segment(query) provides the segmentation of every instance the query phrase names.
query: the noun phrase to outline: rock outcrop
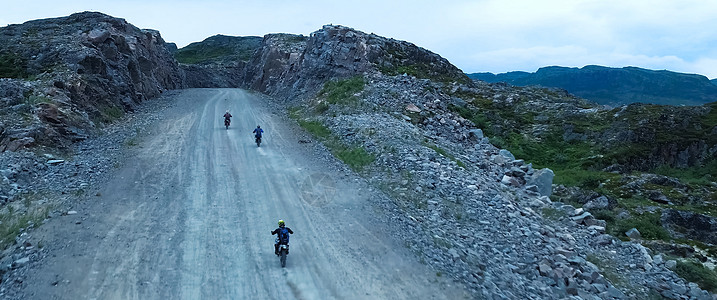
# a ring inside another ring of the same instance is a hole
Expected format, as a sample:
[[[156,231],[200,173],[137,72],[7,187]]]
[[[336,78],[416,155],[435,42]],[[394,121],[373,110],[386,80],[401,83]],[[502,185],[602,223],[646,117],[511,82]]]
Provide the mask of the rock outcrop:
[[[236,37],[220,35],[215,35],[200,42],[196,42],[173,52],[185,74],[187,87],[216,88],[233,88],[243,86],[247,63],[261,46],[263,38],[251,36],[245,37]]]
[[[170,53],[170,49],[157,31],[140,29],[123,20],[95,12],[83,12],[60,18],[37,20],[0,28],[0,77],[6,78],[1,81],[0,113],[3,117],[3,130],[0,134],[0,151],[14,150],[31,145],[49,146],[63,148],[75,141],[83,139],[102,123],[114,120],[143,101],[157,96],[166,90],[184,87],[183,74]]]
[[[272,95],[290,99],[305,98],[314,94],[322,88],[324,83],[332,79],[343,79],[353,76],[369,73],[383,73],[393,75],[406,73],[422,78],[429,78],[446,81],[468,82],[469,80],[460,70],[438,55],[410,43],[368,34],[344,26],[334,25],[328,25],[313,33],[309,37],[284,34],[267,35],[264,39],[260,52],[254,56],[247,69],[247,87]]]

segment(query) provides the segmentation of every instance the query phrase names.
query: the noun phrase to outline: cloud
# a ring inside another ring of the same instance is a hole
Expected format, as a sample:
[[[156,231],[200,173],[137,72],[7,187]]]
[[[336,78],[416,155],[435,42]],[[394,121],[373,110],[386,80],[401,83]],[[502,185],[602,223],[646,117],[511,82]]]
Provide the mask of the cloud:
[[[165,40],[177,43],[180,47],[216,34],[239,35],[261,35],[278,32],[308,34],[329,23],[345,25],[367,32],[407,41],[438,53],[466,71],[488,71],[533,70],[546,65],[581,66],[592,64],[615,66],[632,66],[700,73],[716,78],[714,62],[717,57],[717,31],[711,29],[717,22],[717,0],[513,0],[443,0],[439,6],[435,1],[419,0],[376,0],[354,1],[310,0],[301,1],[279,0],[270,1],[180,0],[137,0],[119,1],[101,0],[33,1],[3,0],[3,12],[0,18],[0,26],[10,23],[20,23],[33,19],[63,16],[79,11],[94,10],[122,18],[139,27],[159,30]]]

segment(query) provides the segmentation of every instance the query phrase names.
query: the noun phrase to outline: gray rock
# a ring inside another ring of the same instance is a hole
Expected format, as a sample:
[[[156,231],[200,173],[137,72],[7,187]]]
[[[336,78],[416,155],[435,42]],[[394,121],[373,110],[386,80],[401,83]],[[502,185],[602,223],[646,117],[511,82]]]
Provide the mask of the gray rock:
[[[473,129],[469,130],[469,135],[470,137],[475,139],[480,140],[484,138],[484,134],[482,130],[480,129]]]
[[[540,195],[545,196],[550,196],[552,193],[552,184],[554,176],[554,172],[547,168],[536,170],[532,176],[526,178],[526,184],[533,185],[537,185]]]
[[[677,263],[675,260],[669,260],[665,262],[665,267],[669,269],[674,269]]]
[[[14,261],[13,263],[13,267],[19,267],[24,265],[28,263],[29,263],[30,259],[29,257],[24,257]]]
[[[607,291],[610,296],[614,298],[620,299],[624,299],[627,298],[625,294],[619,290],[612,286],[610,286]]]
[[[517,187],[520,186],[520,183],[516,178],[506,175],[504,175],[500,182],[506,185]]]
[[[501,149],[499,152],[499,154],[505,158],[507,162],[508,161],[511,162],[515,160],[515,158],[513,154],[509,151],[505,149]]]
[[[710,244],[717,244],[717,218],[699,214],[693,212],[669,209],[667,209],[662,211],[661,222],[664,226],[672,230],[673,234],[693,239]]]
[[[604,196],[600,196],[600,197],[593,199],[589,201],[584,205],[583,206],[584,209],[590,211],[590,210],[603,209],[607,209],[609,205],[609,201],[607,197]]]
[[[579,224],[582,224],[587,219],[593,218],[592,214],[588,212],[583,212],[582,214],[575,216],[571,217],[572,220]]]
[[[538,187],[535,185],[526,185],[525,188],[526,191],[537,193],[539,192]]]
[[[637,240],[641,239],[641,235],[639,231],[635,228],[633,228],[624,233],[632,240]]]

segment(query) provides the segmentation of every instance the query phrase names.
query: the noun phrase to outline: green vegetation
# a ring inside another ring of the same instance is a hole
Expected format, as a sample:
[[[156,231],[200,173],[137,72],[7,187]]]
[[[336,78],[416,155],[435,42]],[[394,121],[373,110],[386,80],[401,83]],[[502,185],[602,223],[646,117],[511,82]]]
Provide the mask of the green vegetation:
[[[625,239],[625,233],[632,228],[637,228],[643,239],[654,240],[670,240],[669,232],[661,226],[659,213],[644,213],[642,214],[635,214],[629,218],[617,220],[612,219],[608,224],[608,232],[613,235],[620,238]]]
[[[449,109],[457,113],[462,117],[473,122],[475,126],[482,129],[486,135],[493,135],[491,129],[492,125],[487,117],[481,110],[477,109],[469,109],[465,107],[450,105]]]
[[[683,182],[689,184],[707,185],[717,180],[717,159],[712,159],[703,165],[690,168],[675,168],[666,166],[662,166],[655,169],[654,173],[678,178]]]
[[[252,57],[254,53],[260,46],[262,41],[262,37],[236,37],[219,35],[215,35],[206,39],[201,42],[193,43],[176,51],[174,55],[178,62],[188,64],[199,64],[215,62],[224,62],[249,61]]]
[[[188,49],[184,48],[180,49],[175,53],[175,57],[178,62],[188,64],[198,64],[212,61],[216,59],[233,55],[234,53],[233,49],[229,47],[215,47],[217,48],[201,49],[203,48],[193,49]],[[250,56],[245,58],[245,60],[249,60]]]
[[[706,267],[700,263],[689,260],[685,261],[678,260],[674,271],[685,280],[696,283],[703,289],[707,290],[713,293],[717,293],[717,272]]]
[[[321,140],[326,140],[332,138],[330,130],[318,121],[299,120],[299,125],[310,133],[316,137]]]
[[[23,58],[14,53],[8,51],[4,51],[0,50],[0,78],[15,78],[19,79],[28,77],[29,75],[26,70],[27,61]]]
[[[102,121],[106,123],[109,123],[117,120],[123,117],[124,115],[124,111],[122,108],[115,106],[107,106],[100,109],[102,116]]]
[[[354,95],[361,92],[365,86],[365,79],[361,76],[356,76],[348,79],[329,81],[325,83],[323,89],[318,94],[319,97],[325,97],[328,103],[333,104],[352,105],[356,105],[360,100]]]
[[[341,160],[355,171],[361,171],[365,167],[371,164],[375,160],[375,156],[359,146],[351,146],[343,144],[338,138],[331,134],[330,130],[318,121],[310,121],[299,119],[298,124],[326,145],[335,157],[339,158]]]
[[[332,147],[333,153],[340,159],[354,170],[362,170],[366,166],[373,162],[376,159],[373,155],[367,152],[363,148],[359,147],[350,147],[341,146],[337,147]]]
[[[439,154],[455,162],[459,167],[463,168],[467,167],[466,166],[463,162],[459,160],[454,156],[450,154],[444,149],[434,144],[430,143],[424,143],[425,146],[432,149],[438,153]]]
[[[41,208],[23,214],[15,213],[11,206],[8,208],[8,212],[0,214],[0,250],[4,250],[9,246],[15,244],[15,237],[31,224],[39,225],[49,214],[49,208]]]
[[[544,218],[551,220],[558,220],[568,215],[564,211],[551,207],[544,207],[542,210],[542,214]]]

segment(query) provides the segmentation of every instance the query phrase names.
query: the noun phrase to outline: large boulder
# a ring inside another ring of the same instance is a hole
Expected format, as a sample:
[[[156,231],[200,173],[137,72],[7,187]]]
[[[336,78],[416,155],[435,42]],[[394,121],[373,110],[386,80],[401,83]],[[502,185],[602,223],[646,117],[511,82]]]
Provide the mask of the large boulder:
[[[667,209],[662,212],[661,220],[662,226],[670,230],[675,237],[694,239],[706,243],[713,244],[717,244],[717,218],[699,214],[693,212],[670,209]]]
[[[554,172],[547,168],[546,168],[535,171],[532,176],[526,177],[527,182],[525,183],[528,185],[536,185],[541,196],[550,196],[552,193],[552,185],[554,176]]]

